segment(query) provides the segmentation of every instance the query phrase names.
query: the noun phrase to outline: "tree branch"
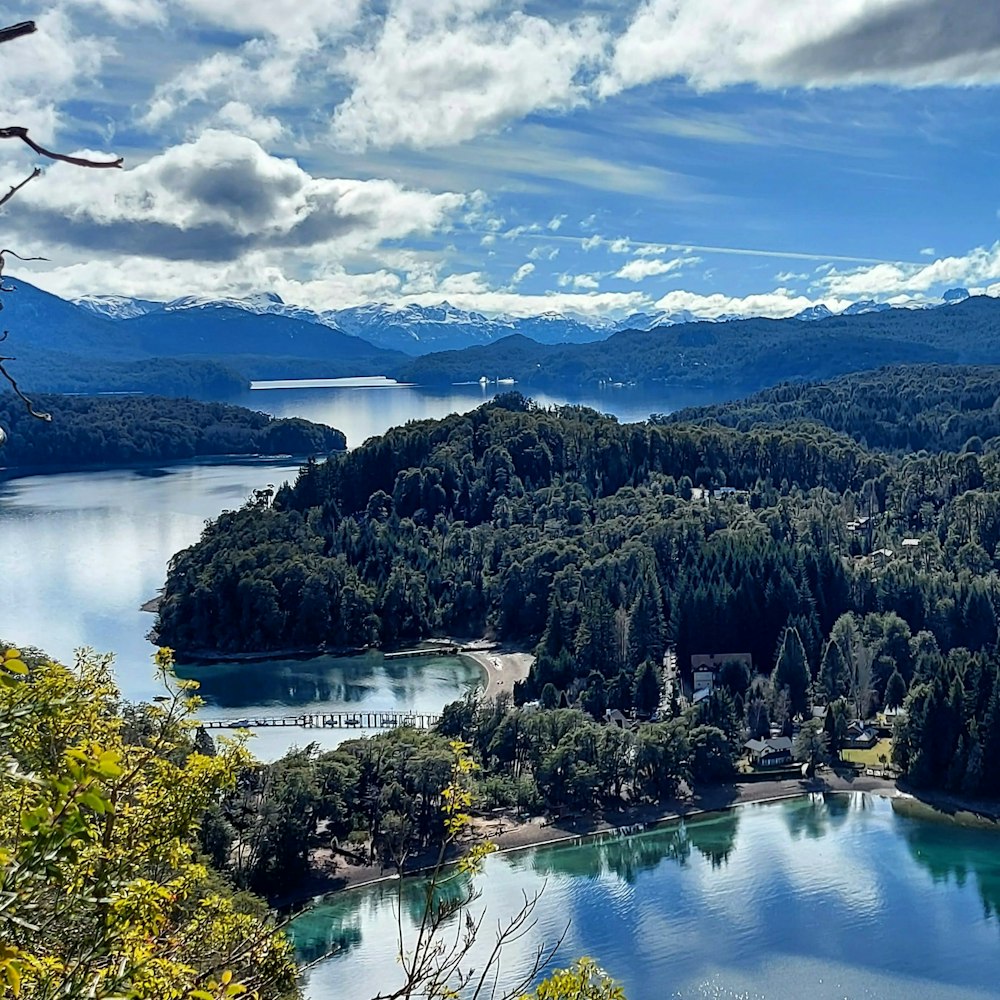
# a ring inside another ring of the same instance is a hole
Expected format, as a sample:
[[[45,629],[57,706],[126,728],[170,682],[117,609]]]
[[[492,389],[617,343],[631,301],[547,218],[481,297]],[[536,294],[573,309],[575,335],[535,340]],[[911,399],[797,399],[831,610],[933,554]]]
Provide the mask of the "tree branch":
[[[19,183],[11,186],[9,191],[0,198],[0,207],[11,199],[15,194],[29,182],[41,174],[41,168],[35,167],[31,174]]]
[[[7,139],[19,139],[39,155],[54,160],[80,166],[94,168],[121,168],[124,159],[120,157],[114,160],[98,161],[58,153],[47,149],[37,143],[29,137],[27,128],[19,126],[0,127],[0,140]]]
[[[5,42],[36,32],[36,25],[34,21],[25,21],[0,29],[0,43]]]

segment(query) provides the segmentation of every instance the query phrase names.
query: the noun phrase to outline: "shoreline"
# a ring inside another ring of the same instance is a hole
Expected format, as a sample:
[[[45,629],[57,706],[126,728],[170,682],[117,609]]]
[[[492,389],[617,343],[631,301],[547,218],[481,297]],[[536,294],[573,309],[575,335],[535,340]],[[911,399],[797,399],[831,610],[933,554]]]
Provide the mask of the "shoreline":
[[[470,846],[487,841],[497,845],[496,853],[507,854],[542,847],[589,841],[641,832],[684,820],[729,811],[740,806],[787,800],[818,792],[859,792],[879,795],[887,798],[912,799],[934,809],[930,798],[921,799],[887,779],[864,776],[846,778],[830,771],[811,779],[779,779],[708,786],[687,798],[627,808],[596,817],[568,817],[559,820],[537,817],[523,821],[511,820],[507,814],[496,819],[478,818],[473,821],[472,833],[447,858],[448,865],[459,860]],[[298,911],[317,904],[323,897],[397,880],[401,876],[387,866],[345,864],[328,849],[314,854],[318,863],[311,876],[299,889],[272,900],[271,904],[275,909]],[[425,855],[404,868],[403,876],[412,877],[431,870],[433,865]],[[961,811],[979,815],[967,806]]]
[[[502,693],[508,693],[512,697],[515,682],[524,680],[527,676],[534,659],[534,655],[526,652],[498,648],[481,650],[473,649],[462,649],[459,654],[475,662],[485,672],[486,680],[481,696],[487,699],[495,698]]]

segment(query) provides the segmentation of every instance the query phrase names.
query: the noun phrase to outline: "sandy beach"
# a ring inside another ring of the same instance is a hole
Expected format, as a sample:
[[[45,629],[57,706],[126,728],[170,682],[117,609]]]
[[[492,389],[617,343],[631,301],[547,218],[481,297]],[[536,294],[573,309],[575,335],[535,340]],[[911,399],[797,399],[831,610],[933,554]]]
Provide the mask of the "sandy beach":
[[[484,692],[485,698],[492,698],[503,692],[513,694],[514,683],[527,677],[534,655],[524,652],[496,650],[471,650],[465,649],[462,654],[474,660],[483,668],[487,676],[487,682]]]

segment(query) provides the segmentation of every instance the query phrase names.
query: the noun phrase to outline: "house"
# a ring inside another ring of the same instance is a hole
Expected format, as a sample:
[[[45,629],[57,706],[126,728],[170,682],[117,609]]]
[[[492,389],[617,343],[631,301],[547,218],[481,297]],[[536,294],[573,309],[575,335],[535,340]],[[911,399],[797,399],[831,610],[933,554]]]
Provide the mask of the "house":
[[[826,705],[812,705],[810,709],[810,718],[825,723],[827,715],[830,707]]]
[[[702,689],[712,690],[717,672],[726,662],[734,662],[742,664],[752,673],[752,657],[750,653],[728,653],[716,654],[691,654],[691,665],[693,681],[692,690],[696,693]]]
[[[849,521],[845,524],[849,532],[857,532],[867,530],[869,526],[870,518],[866,516],[864,516],[855,520]]]
[[[605,723],[616,727],[623,730],[631,730],[637,728],[639,724],[638,720],[629,717],[625,715],[618,709],[611,709],[606,711],[605,716]]]
[[[893,556],[894,555],[893,550],[886,548],[881,548],[872,552],[872,558],[873,562],[876,567],[884,567]]]
[[[792,763],[792,740],[787,737],[772,737],[758,740],[754,739],[748,740],[744,745],[751,763],[754,767],[765,768],[778,767]]]
[[[873,727],[859,720],[854,720],[848,725],[845,736],[844,747],[848,749],[868,749],[875,745],[878,739],[877,733]]]

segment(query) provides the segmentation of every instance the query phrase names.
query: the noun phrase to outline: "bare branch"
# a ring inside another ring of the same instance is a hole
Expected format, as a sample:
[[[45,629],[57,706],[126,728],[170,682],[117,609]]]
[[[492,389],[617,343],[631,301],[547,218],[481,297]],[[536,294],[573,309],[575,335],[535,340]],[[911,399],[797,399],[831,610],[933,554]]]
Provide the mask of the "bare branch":
[[[0,29],[0,43],[5,42],[36,32],[36,25],[34,21],[25,21]]]
[[[32,402],[22,391],[13,377],[6,369],[4,362],[15,360],[13,357],[5,356],[0,356],[0,375],[8,382],[19,399],[24,403],[28,413],[33,417],[47,422],[51,422],[52,418],[51,414],[43,411],[37,411]],[[4,331],[3,338],[6,339],[7,331]]]
[[[97,168],[121,168],[124,159],[120,157],[114,160],[99,161],[62,154],[49,150],[37,143],[29,137],[27,128],[19,126],[0,127],[0,139],[19,139],[40,155],[50,159],[84,167]]]
[[[0,198],[0,207],[11,199],[15,194],[29,182],[41,174],[41,168],[35,167],[31,174],[18,184],[11,186],[9,191]]]

